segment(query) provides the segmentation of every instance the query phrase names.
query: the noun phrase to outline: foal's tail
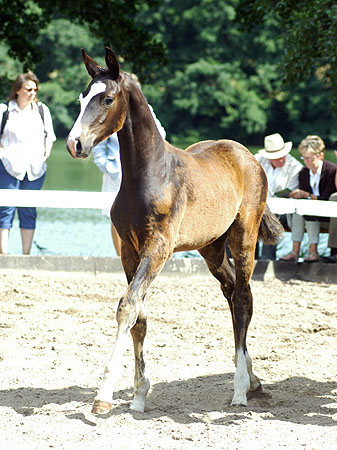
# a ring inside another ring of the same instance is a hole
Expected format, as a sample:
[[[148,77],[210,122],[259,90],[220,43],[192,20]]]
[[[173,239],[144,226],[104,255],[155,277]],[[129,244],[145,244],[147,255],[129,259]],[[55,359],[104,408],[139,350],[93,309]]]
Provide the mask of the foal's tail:
[[[282,237],[284,231],[283,227],[280,222],[277,218],[270,210],[268,206],[266,205],[262,218],[259,230],[258,239],[262,240],[264,244],[272,245],[276,245]]]

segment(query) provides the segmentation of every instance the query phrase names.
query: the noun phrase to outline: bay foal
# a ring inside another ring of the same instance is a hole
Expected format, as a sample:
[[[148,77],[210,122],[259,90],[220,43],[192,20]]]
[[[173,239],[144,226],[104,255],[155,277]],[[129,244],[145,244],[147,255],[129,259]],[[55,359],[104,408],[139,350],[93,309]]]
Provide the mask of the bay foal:
[[[92,81],[80,97],[81,111],[66,141],[69,153],[75,158],[86,158],[93,147],[114,132],[118,132],[122,170],[122,185],[111,210],[111,218],[122,240],[121,260],[128,282],[128,287],[117,308],[118,331],[111,358],[104,371],[103,382],[93,405],[93,412],[99,414],[108,412],[112,407],[114,384],[121,371],[121,357],[125,349],[127,333],[131,332],[134,344],[135,364],[134,397],[130,408],[144,412],[146,397],[150,384],[145,372],[143,345],[147,327],[144,299],[148,287],[174,252],[197,249],[205,260],[210,271],[220,283],[223,293],[229,304],[233,321],[236,369],[232,405],[247,405],[247,391],[260,388],[260,380],[254,375],[246,344],[247,331],[252,315],[252,296],[249,284],[253,269],[255,248],[258,237],[268,244],[276,244],[282,232],[282,227],[266,206],[267,182],[265,174],[261,166],[244,146],[232,140],[205,141],[194,144],[184,151],[163,140],[157,129],[145,98],[132,79],[121,70],[113,50],[106,48],[106,68],[101,67],[82,50],[84,62]],[[235,268],[230,262],[226,253],[226,241],[231,251]]]

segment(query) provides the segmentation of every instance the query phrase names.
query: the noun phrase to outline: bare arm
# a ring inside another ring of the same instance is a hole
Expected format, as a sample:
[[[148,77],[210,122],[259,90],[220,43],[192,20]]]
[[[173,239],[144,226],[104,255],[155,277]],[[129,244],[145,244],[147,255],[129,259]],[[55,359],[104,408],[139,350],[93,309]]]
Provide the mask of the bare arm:
[[[302,189],[296,189],[290,193],[289,196],[289,197],[297,199],[307,199],[310,195],[311,199],[317,199],[317,196],[310,193]]]

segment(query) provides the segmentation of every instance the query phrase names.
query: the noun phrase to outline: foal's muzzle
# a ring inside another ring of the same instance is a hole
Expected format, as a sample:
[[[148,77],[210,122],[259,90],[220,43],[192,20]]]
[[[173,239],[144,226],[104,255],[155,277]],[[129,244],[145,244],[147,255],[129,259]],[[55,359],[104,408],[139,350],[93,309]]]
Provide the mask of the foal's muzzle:
[[[87,158],[88,156],[89,155],[84,152],[83,151],[81,143],[79,139],[67,138],[66,142],[66,146],[69,153],[73,158]]]

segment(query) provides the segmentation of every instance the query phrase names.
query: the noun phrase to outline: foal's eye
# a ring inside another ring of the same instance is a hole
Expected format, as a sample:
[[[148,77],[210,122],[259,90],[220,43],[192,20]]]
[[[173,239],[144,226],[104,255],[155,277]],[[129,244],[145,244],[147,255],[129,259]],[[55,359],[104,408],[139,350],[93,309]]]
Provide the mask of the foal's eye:
[[[111,105],[113,101],[113,98],[109,97],[107,97],[106,99],[105,97],[104,104],[109,105]]]

